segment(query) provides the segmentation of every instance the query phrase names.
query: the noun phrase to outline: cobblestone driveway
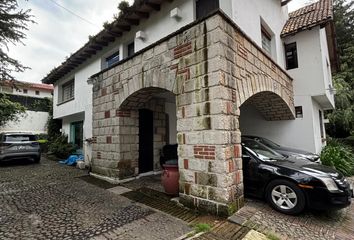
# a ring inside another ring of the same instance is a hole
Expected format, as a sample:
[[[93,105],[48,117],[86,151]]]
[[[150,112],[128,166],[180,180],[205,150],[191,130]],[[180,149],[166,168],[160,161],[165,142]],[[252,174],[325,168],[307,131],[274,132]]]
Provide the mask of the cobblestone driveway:
[[[149,208],[134,203],[128,199],[83,181],[79,177],[87,174],[87,172],[70,167],[60,165],[56,162],[42,158],[42,162],[38,164],[1,164],[0,170],[0,239],[91,239],[173,239],[182,235],[191,230],[185,223],[162,213],[153,211]]]

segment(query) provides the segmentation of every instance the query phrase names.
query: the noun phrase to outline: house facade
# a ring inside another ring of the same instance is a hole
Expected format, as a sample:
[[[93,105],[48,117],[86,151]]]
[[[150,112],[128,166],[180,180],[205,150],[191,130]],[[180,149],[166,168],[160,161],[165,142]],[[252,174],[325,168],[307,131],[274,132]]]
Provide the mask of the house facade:
[[[143,175],[156,173],[162,170],[159,161],[161,147],[167,144],[178,144],[178,158],[180,178],[180,198],[182,203],[225,216],[243,205],[241,145],[241,134],[264,136],[285,145],[294,146],[318,153],[324,143],[323,110],[334,107],[331,79],[335,50],[331,25],[332,9],[331,0],[322,0],[307,10],[288,14],[287,1],[274,0],[258,1],[178,0],[173,1],[153,0],[137,2],[106,28],[42,80],[54,84],[54,117],[63,120],[63,131],[70,136],[72,131],[77,132],[75,125],[82,130],[82,145],[92,168],[92,175],[113,182],[127,181]],[[300,26],[296,25],[303,18],[313,21]],[[323,16],[326,10],[326,19],[314,19],[312,14]],[[314,64],[310,57],[318,60]]]
[[[37,134],[47,134],[47,128],[48,112],[47,101],[45,98],[51,99],[53,91],[53,86],[48,84],[41,84],[25,82],[16,82],[12,84],[8,82],[6,82],[0,85],[0,93],[6,94],[11,101],[20,103],[27,108],[26,113],[22,116],[19,117],[18,121],[15,122],[11,121],[4,126],[0,128],[0,131],[6,131],[4,132],[12,131],[31,132]]]

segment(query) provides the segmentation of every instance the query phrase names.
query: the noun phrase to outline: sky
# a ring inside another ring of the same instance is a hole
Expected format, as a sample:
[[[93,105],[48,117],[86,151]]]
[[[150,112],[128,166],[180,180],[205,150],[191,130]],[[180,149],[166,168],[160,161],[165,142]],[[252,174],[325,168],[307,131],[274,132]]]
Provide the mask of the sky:
[[[85,44],[88,40],[88,35],[94,35],[102,29],[102,25],[106,20],[111,21],[114,14],[118,12],[117,7],[120,0],[27,0],[18,0],[19,8],[26,9],[31,9],[31,13],[34,17],[36,24],[29,24],[29,29],[26,33],[27,37],[22,42],[26,45],[18,44],[15,46],[10,46],[9,52],[10,56],[20,61],[22,64],[31,68],[22,73],[15,73],[14,75],[19,81],[34,82],[39,83],[53,68],[59,65],[64,61],[66,57],[73,53]],[[310,0],[293,0],[289,5],[290,12],[302,6]],[[56,4],[63,6],[66,10]],[[133,0],[128,1],[132,4]]]

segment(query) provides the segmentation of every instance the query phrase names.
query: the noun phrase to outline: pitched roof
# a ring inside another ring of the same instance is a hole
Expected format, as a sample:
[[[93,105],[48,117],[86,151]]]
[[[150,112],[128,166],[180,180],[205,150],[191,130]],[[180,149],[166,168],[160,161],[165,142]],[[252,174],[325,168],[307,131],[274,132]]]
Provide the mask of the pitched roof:
[[[40,90],[49,91],[53,91],[54,88],[52,84],[46,84],[27,82],[23,81],[19,81],[15,80],[16,81],[5,80],[0,83],[0,85],[14,87],[16,88],[21,87],[31,88]]]
[[[320,25],[324,24],[333,19],[333,5],[332,0],[320,0],[312,4],[308,5],[293,12],[289,13],[289,18],[284,27],[281,33],[281,37],[285,37],[310,28]]]

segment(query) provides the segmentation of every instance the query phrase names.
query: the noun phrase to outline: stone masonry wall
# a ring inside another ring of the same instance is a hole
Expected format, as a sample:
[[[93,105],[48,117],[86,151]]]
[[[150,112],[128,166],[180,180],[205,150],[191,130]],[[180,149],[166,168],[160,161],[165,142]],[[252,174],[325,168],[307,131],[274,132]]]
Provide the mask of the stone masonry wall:
[[[122,179],[137,175],[137,155],[131,153],[137,151],[138,144],[136,138],[138,126],[135,109],[141,108],[155,92],[170,91],[176,95],[177,122],[177,134],[180,180],[180,199],[183,204],[221,215],[229,215],[243,205],[242,163],[241,156],[241,135],[238,124],[239,106],[254,95],[274,97],[277,110],[268,115],[268,119],[293,119],[293,96],[291,79],[245,36],[220,12],[204,20],[190,25],[152,47],[137,54],[132,58],[98,75],[93,78],[93,134],[97,141],[93,146],[92,171],[97,174],[107,176],[113,179]],[[155,143],[155,150],[163,146]],[[130,173],[122,168],[131,169]],[[136,97],[141,94],[145,97]]]

